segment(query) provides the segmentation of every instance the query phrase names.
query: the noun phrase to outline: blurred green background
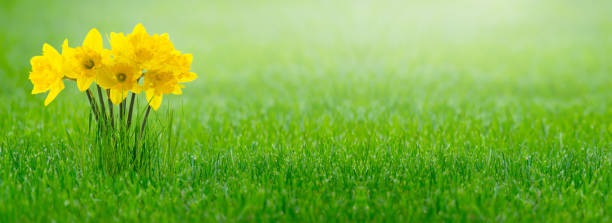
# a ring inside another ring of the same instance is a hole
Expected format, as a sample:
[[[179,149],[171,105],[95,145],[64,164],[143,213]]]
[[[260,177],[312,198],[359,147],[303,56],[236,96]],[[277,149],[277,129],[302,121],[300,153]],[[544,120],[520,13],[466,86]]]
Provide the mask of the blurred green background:
[[[136,220],[291,221],[558,221],[575,220],[610,221],[612,106],[612,1],[471,1],[233,1],[61,1],[3,0],[0,4],[0,122],[2,137],[0,147],[0,220],[12,221],[87,220],[116,221]],[[79,151],[89,148],[69,140],[87,138],[88,102],[72,82],[49,107],[43,107],[44,95],[32,95],[28,77],[30,57],[40,54],[43,42],[59,48],[65,37],[74,45],[82,42],[88,30],[97,27],[104,36],[112,32],[129,33],[137,23],[142,23],[150,33],[168,33],[178,50],[195,55],[192,69],[200,78],[187,84],[182,96],[166,96],[152,123],[178,132],[176,166],[170,170],[174,178],[162,180],[127,174],[117,179],[98,175]],[[179,123],[167,127],[162,119],[172,111]]]
[[[567,99],[606,88],[610,46],[610,4],[605,1],[576,2],[572,1],[380,1],[132,1],[128,2],[52,1],[2,1],[2,59],[5,90],[15,86],[29,88],[26,78],[29,57],[40,54],[42,43],[46,42],[58,48],[65,37],[74,43],[81,43],[87,31],[96,26],[104,35],[113,32],[130,32],[135,24],[142,23],[153,33],[169,33],[178,50],[195,55],[193,70],[202,77],[188,87],[189,94],[217,93],[205,86],[232,85],[234,89],[275,94],[279,90],[329,92],[335,90],[332,86],[341,85],[349,98],[373,97],[372,84],[382,84],[380,96],[399,91],[426,95],[438,89],[462,91],[462,87],[487,92],[488,98],[537,92],[539,96],[567,94]],[[425,87],[421,84],[431,85],[429,90],[419,91],[407,89]],[[295,88],[278,89],[284,84],[300,85]],[[571,93],[564,86],[570,82],[575,85]],[[447,87],[457,82],[454,89]]]

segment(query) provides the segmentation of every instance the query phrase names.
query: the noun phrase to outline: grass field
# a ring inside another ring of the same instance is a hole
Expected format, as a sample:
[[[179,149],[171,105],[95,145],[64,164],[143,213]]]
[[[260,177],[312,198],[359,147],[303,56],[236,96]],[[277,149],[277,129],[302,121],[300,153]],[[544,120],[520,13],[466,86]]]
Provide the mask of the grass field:
[[[0,151],[0,222],[165,221],[173,222],[188,221],[412,222],[447,221],[474,222],[549,222],[612,222],[612,23],[612,1],[420,1],[164,1],[58,1],[10,0],[0,3]],[[32,85],[28,79],[30,57],[40,54],[45,41],[59,49],[64,38],[80,44],[88,30],[96,26],[102,33],[129,32],[136,23],[143,23],[153,33],[168,33],[178,50],[195,55],[192,69],[200,77],[186,86],[184,95],[167,97],[159,110],[151,114],[149,126],[161,155],[153,160],[148,171],[129,171],[111,174],[98,167],[87,99],[72,82],[48,107],[43,107],[44,95],[30,95]]]

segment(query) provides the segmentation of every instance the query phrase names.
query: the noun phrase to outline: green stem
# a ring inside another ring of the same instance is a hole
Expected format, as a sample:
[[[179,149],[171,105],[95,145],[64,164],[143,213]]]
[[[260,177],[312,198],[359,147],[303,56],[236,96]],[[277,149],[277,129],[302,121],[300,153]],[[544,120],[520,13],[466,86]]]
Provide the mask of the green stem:
[[[127,125],[128,130],[131,124],[133,110],[135,98],[136,94],[132,92],[131,91],[130,107],[128,112]]]
[[[86,94],[91,107],[93,113],[96,121],[98,122],[99,120],[98,115],[97,106],[94,100],[91,92],[90,89],[87,89]]]
[[[120,116],[120,122],[123,123],[125,112],[125,105],[126,99],[125,99],[120,103],[119,107],[120,111],[119,110]]]
[[[149,115],[151,108],[150,106],[147,106],[147,109],[145,115],[143,119],[143,121],[140,132],[139,138],[139,142],[142,137],[147,121],[147,119]]]
[[[107,120],[105,108],[104,97],[103,99],[102,91],[99,85],[97,85],[98,94],[100,102],[101,110],[100,112],[105,124],[107,124]]]
[[[113,108],[113,104],[110,98],[110,90],[107,90],[107,97],[109,108],[109,114],[110,118],[111,128],[114,129],[114,119]]]

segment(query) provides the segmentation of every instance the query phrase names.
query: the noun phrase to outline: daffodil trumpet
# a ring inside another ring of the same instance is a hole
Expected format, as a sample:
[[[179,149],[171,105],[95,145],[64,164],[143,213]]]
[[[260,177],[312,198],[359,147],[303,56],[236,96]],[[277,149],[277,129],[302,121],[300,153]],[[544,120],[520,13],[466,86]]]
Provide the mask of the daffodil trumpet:
[[[184,54],[175,49],[167,34],[148,34],[143,25],[137,24],[131,33],[127,34],[111,32],[109,36],[110,49],[104,48],[103,39],[99,31],[94,28],[88,32],[81,46],[70,46],[69,41],[65,39],[61,46],[61,54],[52,46],[47,43],[43,44],[42,55],[33,57],[31,61],[32,69],[28,76],[33,85],[32,94],[48,93],[43,105],[48,106],[59,94],[65,88],[64,80],[75,82],[78,90],[85,93],[100,131],[107,129],[111,132],[116,131],[115,119],[117,125],[130,129],[137,95],[142,93],[147,101],[145,114],[140,129],[138,139],[142,136],[146,126],[148,117],[151,110],[158,110],[165,95],[169,94],[182,95],[183,83],[195,80],[198,76],[190,71],[193,58],[192,54]],[[97,90],[97,99],[91,89],[92,83]],[[115,115],[114,105],[119,105]],[[131,95],[128,108],[128,95]]]

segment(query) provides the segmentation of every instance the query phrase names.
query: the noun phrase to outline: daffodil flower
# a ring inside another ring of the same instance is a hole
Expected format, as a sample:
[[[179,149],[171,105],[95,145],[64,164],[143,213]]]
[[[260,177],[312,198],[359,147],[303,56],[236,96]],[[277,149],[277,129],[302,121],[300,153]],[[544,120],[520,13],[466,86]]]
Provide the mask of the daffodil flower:
[[[64,72],[64,59],[53,47],[45,43],[43,46],[43,55],[33,57],[30,62],[31,62],[32,70],[29,75],[30,80],[34,86],[31,94],[37,94],[49,91],[49,92],[43,104],[46,106],[55,99],[60,92],[64,89],[64,85],[63,81],[64,77],[63,70]]]
[[[100,72],[98,78],[98,84],[102,87],[110,91],[110,98],[113,104],[120,104],[127,96],[129,92],[140,93],[140,87],[138,84],[138,79],[142,76],[142,72],[138,67],[131,63],[120,59],[112,59],[107,66],[104,67]]]
[[[178,50],[173,53],[160,69],[152,70],[145,73],[143,82],[147,100],[150,106],[155,110],[157,110],[161,104],[164,94],[170,94],[181,95],[183,86],[179,83],[189,82],[197,78],[196,74],[192,72],[189,72],[193,58],[191,54],[181,54]]]
[[[97,29],[93,28],[89,32],[85,38],[82,47],[70,48],[66,39],[64,42],[62,48],[62,54],[66,61],[67,71],[66,76],[76,80],[78,89],[83,92],[88,89],[92,82],[96,80],[97,74],[103,65],[104,61],[110,57],[109,51],[103,48],[103,43],[101,35]]]
[[[174,46],[166,33],[161,35],[155,34],[152,36],[148,34],[146,30],[142,24],[138,24],[133,30],[133,32],[127,35],[120,33],[111,33],[110,38],[111,52],[113,56],[125,58],[138,65],[141,69],[148,70],[155,69],[164,63],[174,50]]]

